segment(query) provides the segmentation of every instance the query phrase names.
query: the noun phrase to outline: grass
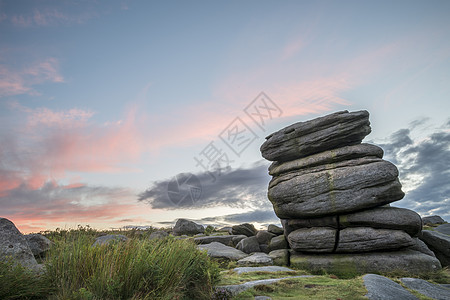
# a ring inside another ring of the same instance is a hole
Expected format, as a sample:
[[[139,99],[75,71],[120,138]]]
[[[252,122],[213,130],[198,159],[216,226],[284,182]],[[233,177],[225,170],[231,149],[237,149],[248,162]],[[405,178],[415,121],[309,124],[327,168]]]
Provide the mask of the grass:
[[[74,230],[59,230],[45,233],[55,243],[43,261],[46,266],[47,273],[42,276],[32,274],[21,268],[5,268],[1,265],[0,272],[0,299],[185,299],[210,299],[215,284],[219,277],[219,270],[217,266],[205,253],[198,250],[193,242],[177,240],[172,238],[149,240],[144,238],[150,234],[130,231],[119,233],[134,237],[125,242],[116,242],[106,245],[92,247],[95,237],[102,233],[96,231],[88,227],[81,227]]]

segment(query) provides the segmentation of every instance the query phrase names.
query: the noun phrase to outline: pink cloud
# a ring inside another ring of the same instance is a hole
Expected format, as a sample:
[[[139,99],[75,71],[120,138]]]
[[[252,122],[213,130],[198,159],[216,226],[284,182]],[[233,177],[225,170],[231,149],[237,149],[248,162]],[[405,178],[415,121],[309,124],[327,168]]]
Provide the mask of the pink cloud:
[[[0,97],[24,94],[36,94],[36,91],[33,90],[32,86],[44,83],[45,82],[51,82],[60,83],[65,81],[59,70],[59,63],[57,59],[53,58],[49,58],[45,60],[31,65],[22,69],[13,70],[3,65],[0,65]]]

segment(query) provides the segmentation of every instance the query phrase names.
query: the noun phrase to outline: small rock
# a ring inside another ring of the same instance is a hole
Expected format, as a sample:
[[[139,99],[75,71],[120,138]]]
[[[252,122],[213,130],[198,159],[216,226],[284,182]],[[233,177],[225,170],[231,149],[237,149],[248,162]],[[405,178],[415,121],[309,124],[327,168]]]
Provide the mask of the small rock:
[[[128,237],[127,237],[123,235],[104,235],[97,238],[96,239],[92,246],[97,246],[111,244],[109,243],[120,241],[118,242],[123,242],[128,240]]]
[[[423,217],[422,220],[424,225],[434,225],[441,224],[445,223],[445,219],[444,221],[440,216],[437,215],[433,216]]]
[[[237,245],[236,248],[248,254],[255,252],[260,252],[261,250],[259,246],[258,240],[257,240],[256,236],[253,236],[242,239]]]
[[[411,278],[400,278],[401,282],[409,288],[415,290],[420,293],[428,297],[438,300],[446,300],[450,299],[450,290],[447,289],[438,285],[433,284],[421,279]]]
[[[400,299],[405,300],[417,300],[419,299],[405,289],[399,284],[385,277],[379,275],[373,274],[365,274],[363,278],[365,286],[368,291],[367,297],[371,300],[396,300]]]
[[[44,236],[40,234],[29,234],[24,236],[32,252],[35,257],[42,257],[50,248],[52,243],[49,239]]]
[[[237,262],[238,265],[271,265],[273,262],[270,256],[264,253],[260,252],[256,252],[249,256],[238,261]]]
[[[443,234],[450,235],[450,223],[446,223],[448,224],[443,224],[436,227],[434,230]]]
[[[166,232],[161,230],[157,230],[159,231],[155,231],[150,234],[149,238],[150,240],[157,239],[161,239],[166,237],[170,235]]]
[[[223,258],[235,261],[242,259],[248,256],[249,255],[237,249],[222,244],[222,243],[217,242],[213,242],[208,244],[202,245],[197,245],[198,249],[202,250],[206,250],[208,255],[211,257],[218,258]]]
[[[284,235],[280,235],[273,238],[271,240],[269,244],[269,251],[272,251],[280,249],[288,249],[289,247],[288,243]]]
[[[280,227],[273,224],[270,224],[268,227],[268,232],[272,233],[276,235],[282,235],[284,232],[283,228]]]
[[[232,270],[238,274],[250,273],[255,272],[294,272],[294,270],[286,267],[276,266],[264,266],[260,267],[237,267]]]
[[[254,300],[272,300],[272,298],[267,296],[256,296],[255,295]]]
[[[272,259],[274,263],[274,265],[281,266],[285,266],[289,265],[289,250],[287,249],[277,249],[279,250],[274,250],[269,253],[269,255]]]
[[[232,234],[235,235],[244,235],[248,237],[255,236],[257,233],[257,231],[253,224],[245,223],[243,224],[236,225],[232,227]]]
[[[270,240],[277,235],[276,235],[265,230],[261,230],[256,234],[256,238],[257,238],[259,244],[269,244]]]
[[[188,235],[194,235],[200,233],[204,233],[205,231],[204,227],[192,221],[185,219],[178,219],[174,227],[173,228],[173,233],[175,236]]]

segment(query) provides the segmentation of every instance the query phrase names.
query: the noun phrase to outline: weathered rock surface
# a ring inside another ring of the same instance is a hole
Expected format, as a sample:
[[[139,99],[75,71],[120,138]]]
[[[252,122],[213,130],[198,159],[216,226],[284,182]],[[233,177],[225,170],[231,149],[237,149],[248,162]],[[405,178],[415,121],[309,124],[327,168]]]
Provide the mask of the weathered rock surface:
[[[257,239],[259,244],[269,244],[270,240],[274,237],[276,236],[276,235],[265,230],[260,230],[262,231],[258,231],[257,235],[256,233],[256,237]]]
[[[435,253],[437,259],[441,262],[442,266],[450,266],[450,236],[434,231],[427,230],[423,230],[421,233],[420,239],[426,243],[429,249]]]
[[[264,266],[260,267],[238,267],[233,269],[233,272],[240,274],[250,273],[257,272],[293,272],[295,271],[291,269],[286,267],[276,266]]]
[[[329,253],[333,252],[335,246],[337,235],[337,230],[332,228],[326,227],[317,227],[313,228],[308,228],[298,229],[290,233],[288,237],[289,246],[296,251],[301,252]]]
[[[371,273],[378,273],[398,271],[410,272],[408,274],[419,274],[423,273],[434,272],[442,268],[439,261],[435,258],[413,250],[400,250],[402,251],[378,252],[356,253],[350,255],[348,254],[302,254],[291,252],[290,259],[290,263],[291,267],[309,270],[314,272],[325,271],[336,275],[350,273],[360,274]]]
[[[271,240],[268,246],[268,250],[270,251],[289,248],[288,242],[287,241],[284,235],[280,235],[273,238]]]
[[[371,132],[369,118],[369,113],[366,111],[359,111],[355,112],[341,111],[329,115],[304,122],[299,122],[282,129],[268,136],[260,149],[263,157],[271,161],[287,161],[339,147],[361,143],[362,139]]]
[[[406,300],[418,300],[418,298],[404,288],[399,284],[386,277],[374,274],[365,274],[363,278],[365,286],[369,293],[365,296],[370,300],[399,300],[397,299]]]
[[[166,232],[161,230],[157,230],[159,231],[155,231],[150,234],[149,238],[150,240],[157,239],[161,239],[166,237],[170,235]]]
[[[40,234],[29,234],[24,236],[32,252],[35,257],[42,257],[51,247],[52,242],[47,238],[44,236]]]
[[[434,230],[443,234],[450,235],[450,223],[446,223],[448,224],[443,224],[436,227]]]
[[[128,240],[128,237],[127,237],[123,235],[104,235],[97,238],[96,239],[92,246],[97,246],[106,245],[113,242],[124,242]]]
[[[268,227],[268,232],[272,233],[276,235],[282,235],[284,232],[283,228],[280,227],[273,224],[270,224]]]
[[[41,271],[41,266],[37,264],[37,262],[25,238],[11,221],[5,218],[0,218],[0,260],[5,261],[12,259],[13,263],[19,264],[34,271]]]
[[[234,237],[232,239],[233,246],[236,247],[237,245],[237,244],[243,239],[248,237],[244,235],[234,235]]]
[[[238,225],[232,226],[232,234],[235,235],[244,235],[248,237],[257,235],[257,231],[253,224],[245,223],[244,224],[240,224]]]
[[[432,216],[424,217],[422,219],[424,225],[432,225],[441,224],[445,223],[445,219],[444,221],[440,216],[436,215]]]
[[[256,252],[245,258],[238,260],[237,263],[239,265],[253,266],[256,265],[271,265],[274,263],[273,262],[272,258],[268,255],[264,253],[260,252]]]
[[[277,250],[274,250],[270,252],[269,251],[269,256],[272,258],[274,265],[281,266],[285,266],[289,265],[289,250],[287,249],[281,249]]]
[[[416,291],[428,297],[438,300],[446,300],[450,299],[450,290],[441,286],[433,284],[421,279],[413,278],[400,278],[401,282],[407,287]]]
[[[253,236],[242,239],[236,246],[236,249],[238,249],[248,254],[255,252],[260,252],[261,250],[259,246],[258,240],[257,240],[256,236]]]
[[[194,242],[198,244],[208,244],[214,242],[218,242],[228,246],[236,246],[237,242],[235,245],[233,241],[233,240],[237,238],[241,238],[241,240],[245,238],[246,238],[246,236],[240,235],[225,235],[221,236],[210,236],[198,237],[194,238]]]
[[[205,231],[204,227],[201,225],[189,220],[185,219],[178,219],[174,227],[173,228],[173,233],[175,236],[188,235],[194,235],[200,233],[204,233]]]
[[[422,224],[420,216],[416,213],[414,211],[402,208],[390,207],[376,207],[378,208],[369,209],[353,213],[341,215],[339,217],[335,215],[318,218],[296,219],[286,219],[283,221],[283,225],[287,234],[297,229],[305,228],[318,227],[345,228],[348,227],[369,227],[381,229],[391,229],[402,230],[415,237],[422,229]]]
[[[218,242],[213,242],[208,244],[202,245],[197,245],[198,249],[202,250],[206,250],[208,255],[215,258],[222,258],[231,260],[236,261],[244,258],[248,256],[249,255],[233,247],[230,247]]]
[[[413,238],[414,245],[408,248],[412,250],[418,251],[427,255],[429,255],[435,257],[436,257],[433,251],[431,251],[425,243],[417,237]]]
[[[375,159],[383,157],[383,150],[378,146],[370,144],[360,144],[356,145],[348,146],[329,150],[291,161],[282,162],[274,161],[269,167],[269,175],[276,176],[286,173],[304,173],[303,170],[321,171],[343,166],[350,166],[356,164],[361,161],[357,159],[365,158],[370,162],[370,158]]]
[[[375,161],[357,165],[298,175],[289,173],[273,178],[269,185],[269,191],[268,196],[273,205],[275,212],[280,219],[310,218],[349,213],[360,210],[379,206],[402,199],[404,194],[401,190],[401,185],[398,179],[398,170],[394,165],[381,159]]]

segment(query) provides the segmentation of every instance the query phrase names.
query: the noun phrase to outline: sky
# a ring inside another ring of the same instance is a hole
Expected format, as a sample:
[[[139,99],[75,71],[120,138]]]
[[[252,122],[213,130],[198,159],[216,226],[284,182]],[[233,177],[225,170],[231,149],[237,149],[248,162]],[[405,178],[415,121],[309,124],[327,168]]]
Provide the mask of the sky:
[[[364,141],[382,146],[386,159],[397,165],[406,197],[392,205],[414,210],[423,216],[438,215],[450,222],[450,1],[55,1],[4,1],[0,3],[0,217],[10,218],[23,233],[72,228],[84,224],[99,229],[172,226],[177,218],[188,218],[205,225],[223,226],[251,221],[258,227],[279,222],[266,195],[269,178],[266,170],[270,163],[262,158],[259,148],[269,134],[291,124],[342,110],[369,110],[372,132]]]

